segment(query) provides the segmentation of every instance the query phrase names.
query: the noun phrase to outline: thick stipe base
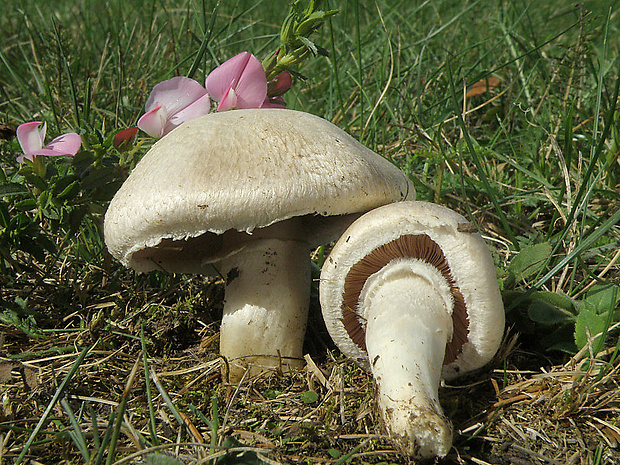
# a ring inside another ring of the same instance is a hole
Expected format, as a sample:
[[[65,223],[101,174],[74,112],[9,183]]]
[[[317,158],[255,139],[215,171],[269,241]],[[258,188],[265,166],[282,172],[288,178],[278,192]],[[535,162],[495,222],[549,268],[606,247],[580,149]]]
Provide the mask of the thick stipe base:
[[[426,458],[446,456],[452,444],[452,427],[439,406],[438,391],[446,343],[451,334],[452,324],[447,308],[451,308],[448,296],[447,283],[435,269],[418,262],[403,261],[387,266],[367,281],[361,296],[367,311],[366,341],[368,354],[378,393],[377,403],[388,433],[398,447],[407,455]]]
[[[220,336],[220,352],[228,361],[230,382],[237,383],[249,368],[250,375],[273,368],[281,368],[286,371],[290,367],[303,367],[302,351],[308,313],[310,284],[310,263],[307,244],[299,241],[274,239],[259,239],[247,242],[239,253],[222,261],[221,266],[222,272],[227,281],[225,293],[225,301]]]

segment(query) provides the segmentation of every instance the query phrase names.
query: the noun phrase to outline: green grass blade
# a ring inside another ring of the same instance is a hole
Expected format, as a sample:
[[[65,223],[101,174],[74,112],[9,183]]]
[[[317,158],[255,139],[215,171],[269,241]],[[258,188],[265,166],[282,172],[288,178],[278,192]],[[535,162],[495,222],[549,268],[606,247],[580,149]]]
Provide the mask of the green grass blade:
[[[97,413],[91,405],[88,405],[89,414],[91,419],[91,425],[93,433],[93,448],[96,452],[100,449],[101,445],[101,440],[99,436],[98,417]]]
[[[91,459],[90,453],[88,449],[87,442],[81,427],[78,422],[69,403],[65,397],[60,400],[61,405],[68,417],[73,430],[69,432],[80,453],[84,459],[86,463],[90,463]]]
[[[150,376],[157,388],[164,401],[175,418],[181,426],[185,426],[185,422],[167,392],[163,386],[160,382],[155,370],[152,367],[150,370]]]
[[[331,67],[330,71],[331,77],[330,94],[335,94],[335,98],[337,102],[337,106],[339,111],[342,115],[346,114],[344,99],[340,82],[340,73],[335,44],[334,28],[331,16],[327,21],[330,37],[330,59]],[[345,118],[344,118],[345,130],[350,131],[349,121]],[[333,103],[329,113],[331,113],[330,117],[333,118],[336,112],[334,109]],[[333,102],[333,97],[329,100]]]
[[[187,77],[192,78],[198,69],[201,62],[204,56],[211,39],[216,20],[218,15],[218,11],[220,4],[220,0],[218,1],[215,6],[212,10],[210,20],[207,26],[206,22],[205,23],[206,29],[203,35],[203,38],[200,45],[193,62],[188,72],[187,73]],[[205,6],[203,2],[203,13]]]
[[[53,29],[57,45],[62,62],[62,65],[67,76],[74,109],[74,114],[77,126],[81,127],[80,110],[80,106],[78,100],[75,82],[69,65],[61,38],[58,30],[58,26],[53,21]]]
[[[109,415],[108,422],[104,436],[101,441],[101,444],[98,450],[94,461],[94,465],[102,465],[107,449],[112,437],[116,422],[117,414],[117,410],[112,410]]]
[[[602,170],[597,173],[598,161],[602,155],[606,141],[613,127],[616,103],[620,94],[620,60],[618,63],[618,73],[616,81],[610,109],[606,118],[603,131],[596,144],[592,143],[590,160],[581,184],[573,201],[573,206],[569,212],[564,229],[557,240],[556,245],[548,260],[548,264],[558,251],[571,230],[573,222],[576,221],[580,214],[587,209],[588,201],[596,185],[598,180],[602,177],[604,170]],[[599,82],[595,114],[600,116],[601,110],[601,98],[603,90],[602,78],[599,74]],[[598,117],[594,117],[595,127],[592,132],[596,135],[598,126]],[[551,277],[548,272],[545,281]],[[558,270],[562,268],[557,266],[553,268]],[[593,143],[596,138],[593,134]]]
[[[145,381],[145,386],[147,401],[149,412],[149,432],[152,445],[158,445],[157,433],[157,429],[155,421],[155,411],[153,403],[149,372],[148,356],[146,349],[146,341],[144,335],[144,328],[142,325],[141,332],[141,341],[143,362]]]
[[[457,116],[457,120],[460,127],[469,152],[479,175],[485,191],[494,207],[496,213],[505,231],[514,247],[518,250],[519,246],[514,231],[507,218],[501,205],[501,203],[495,190],[491,185],[484,166],[478,152],[474,147],[469,132],[462,115],[459,105],[450,63],[447,66],[449,77],[450,90],[452,95],[454,109]]]
[[[360,27],[360,9],[359,0],[355,0],[354,6],[355,31],[357,62],[357,76],[359,83],[359,115],[360,127],[364,121],[364,107],[365,97],[363,89],[363,68],[362,45],[362,41]]]
[[[116,454],[116,445],[119,437],[127,402],[130,394],[131,388],[132,387],[140,365],[141,357],[139,356],[134,364],[127,381],[117,411],[117,417],[110,441],[106,463],[106,465],[111,465],[114,461]]]
[[[57,389],[27,441],[26,442],[21,452],[15,461],[15,465],[19,465],[25,457],[38,434],[47,420],[53,409],[65,391],[69,383],[77,371],[90,350],[94,349],[94,345],[88,348],[85,348],[81,351],[76,360],[63,380]]]
[[[572,261],[585,251],[599,239],[609,232],[612,228],[620,223],[620,210],[618,210],[608,219],[592,232],[584,237],[577,247],[567,255],[548,272],[534,283],[531,288],[533,290],[538,290],[560,271],[563,267]]]

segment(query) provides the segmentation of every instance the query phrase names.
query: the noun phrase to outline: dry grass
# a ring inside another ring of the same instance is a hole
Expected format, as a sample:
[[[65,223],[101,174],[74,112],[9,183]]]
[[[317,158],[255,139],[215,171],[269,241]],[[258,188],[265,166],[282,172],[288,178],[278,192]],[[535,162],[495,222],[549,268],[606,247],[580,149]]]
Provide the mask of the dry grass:
[[[411,463],[399,454],[382,432],[374,408],[372,378],[332,350],[319,319],[312,320],[305,369],[294,373],[265,373],[232,386],[223,381],[224,361],[217,354],[217,325],[205,323],[184,335],[189,344],[163,347],[153,332],[146,350],[162,354],[148,357],[148,393],[139,332],[121,335],[121,317],[115,331],[86,329],[34,340],[8,336],[4,346],[13,356],[0,362],[0,379],[3,391],[0,430],[0,463],[10,463],[19,452],[79,354],[77,343],[91,342],[93,347],[69,385],[58,403],[28,453],[34,463],[83,463],[72,438],[67,403],[90,446],[94,448],[111,421],[110,415],[126,398],[126,408],[114,463],[142,463],[144,457],[156,451],[175,456],[187,464],[213,463],[219,456],[240,457],[263,458],[264,463]],[[620,463],[620,435],[620,365],[616,350],[609,350],[594,358],[585,349],[562,365],[523,371],[523,367],[540,361],[540,355],[527,354],[515,346],[517,337],[506,341],[494,363],[482,371],[441,389],[442,404],[455,425],[455,446],[441,464],[587,464]],[[149,395],[157,437],[157,446],[148,447],[150,432]],[[225,440],[236,437],[238,448]],[[198,338],[187,338],[193,332]]]
[[[618,463],[619,458],[620,430],[617,425],[620,414],[619,364],[616,349],[610,349],[594,357],[588,352],[586,347],[564,364],[530,371],[508,370],[495,370],[495,374],[501,374],[506,385],[501,389],[497,380],[492,380],[496,393],[496,400],[487,411],[486,424],[482,422],[462,432],[465,437],[469,433],[490,445],[486,461],[496,464],[528,464],[532,463],[573,464]]]

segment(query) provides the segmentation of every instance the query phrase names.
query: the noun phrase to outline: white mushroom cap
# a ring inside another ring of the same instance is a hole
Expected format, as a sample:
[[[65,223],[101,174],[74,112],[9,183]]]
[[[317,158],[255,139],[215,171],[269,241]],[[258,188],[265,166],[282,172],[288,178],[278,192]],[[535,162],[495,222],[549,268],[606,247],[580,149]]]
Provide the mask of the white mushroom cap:
[[[180,272],[205,272],[204,263],[216,261],[232,251],[223,249],[222,234],[228,231],[250,232],[293,217],[303,217],[304,240],[313,246],[334,239],[353,220],[345,215],[363,212],[384,204],[415,197],[414,189],[407,176],[388,161],[365,147],[330,122],[307,113],[281,109],[248,109],[208,114],[185,123],[157,142],[139,163],[112,200],[105,218],[105,238],[109,251],[124,264],[140,271],[159,269]]]
[[[385,159],[363,146],[333,124],[311,114],[281,109],[249,109],[209,114],[184,123],[157,142],[139,163],[111,201],[104,222],[105,241],[111,254],[125,264],[139,271],[161,269],[172,272],[213,274],[215,264],[226,279],[225,303],[220,332],[220,351],[230,362],[230,380],[239,381],[247,367],[258,366],[260,372],[266,366],[297,365],[301,363],[311,283],[310,247],[335,239],[359,214],[380,205],[415,197],[414,189],[406,175]]]
[[[322,311],[330,334],[343,353],[368,369],[369,363],[364,345],[364,316],[352,312],[361,312],[354,295],[346,296],[347,289],[361,289],[358,276],[357,285],[346,284],[351,268],[364,260],[373,268],[367,271],[370,275],[392,260],[402,257],[401,250],[408,248],[407,255],[438,266],[450,284],[455,304],[451,312],[454,322],[454,335],[447,348],[443,376],[447,380],[481,367],[490,361],[498,349],[504,331],[504,310],[494,265],[488,249],[480,235],[471,231],[472,225],[461,215],[447,208],[431,203],[417,201],[398,203],[377,208],[363,215],[347,229],[331,252],[322,270],[320,291]],[[401,237],[413,236],[408,244]]]
[[[342,352],[372,373],[377,389],[377,405],[388,434],[402,451],[410,456],[427,458],[447,455],[452,443],[452,427],[439,406],[438,389],[441,377],[449,379],[487,364],[498,349],[504,330],[504,311],[491,255],[483,240],[464,217],[444,207],[426,202],[401,202],[380,207],[361,216],[345,232],[333,248],[322,269],[320,285],[320,303],[328,331]]]

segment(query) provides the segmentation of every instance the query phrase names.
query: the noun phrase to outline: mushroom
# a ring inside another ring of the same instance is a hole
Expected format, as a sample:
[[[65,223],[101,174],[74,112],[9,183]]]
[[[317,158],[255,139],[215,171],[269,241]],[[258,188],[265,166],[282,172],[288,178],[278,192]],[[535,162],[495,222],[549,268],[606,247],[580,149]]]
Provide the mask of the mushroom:
[[[225,278],[225,300],[220,335],[220,351],[230,361],[230,381],[238,381],[249,365],[259,366],[254,372],[276,366],[301,366],[311,284],[310,249],[336,238],[361,213],[381,205],[414,197],[415,192],[407,176],[386,159],[363,146],[349,135],[324,119],[302,112],[280,109],[249,109],[214,113],[190,120],[160,139],[141,160],[109,204],[104,225],[105,240],[110,253],[125,265],[142,272],[158,269],[178,273],[198,273]]]
[[[503,336],[504,310],[492,258],[482,238],[464,217],[449,209],[432,203],[407,201],[380,207],[363,215],[352,224],[334,246],[323,266],[319,286],[321,307],[329,333],[342,352],[372,373],[377,391],[377,404],[381,419],[389,435],[402,452],[415,457],[427,458],[446,456],[452,444],[452,427],[439,405],[438,391],[441,378],[450,379],[485,365],[496,352]]]

